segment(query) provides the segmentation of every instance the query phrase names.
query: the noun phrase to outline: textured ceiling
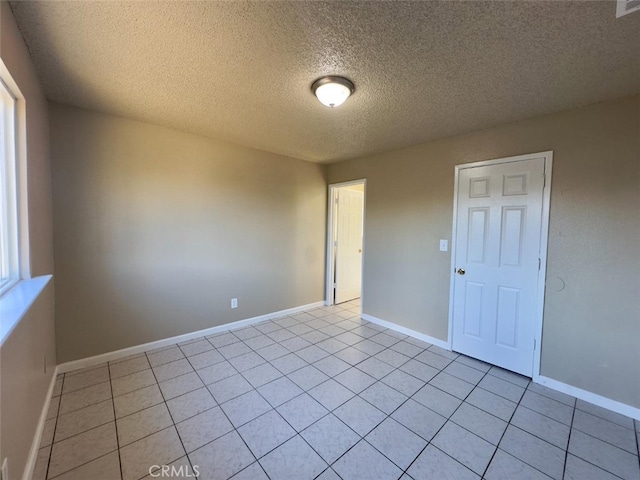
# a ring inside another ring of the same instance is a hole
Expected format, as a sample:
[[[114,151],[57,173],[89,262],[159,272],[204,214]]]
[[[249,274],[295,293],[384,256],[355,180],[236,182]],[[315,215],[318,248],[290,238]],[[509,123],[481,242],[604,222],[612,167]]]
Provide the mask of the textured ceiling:
[[[48,99],[158,124],[230,142],[318,162],[330,162],[393,149],[640,91],[640,13],[616,19],[614,1],[471,1],[377,2],[261,1],[257,2],[135,1],[83,2],[73,1],[11,2],[13,11],[30,50]],[[309,90],[312,81],[325,74],[347,75],[356,85],[356,94],[337,110],[322,107]]]

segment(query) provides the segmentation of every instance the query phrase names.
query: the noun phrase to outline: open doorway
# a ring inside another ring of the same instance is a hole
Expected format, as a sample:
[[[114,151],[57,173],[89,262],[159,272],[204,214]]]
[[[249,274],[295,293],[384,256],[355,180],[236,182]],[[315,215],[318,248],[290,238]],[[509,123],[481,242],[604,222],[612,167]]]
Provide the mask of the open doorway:
[[[365,192],[366,181],[364,179],[336,184],[329,185],[329,202],[328,213],[326,304],[330,305],[343,303],[360,299],[362,295],[362,276],[363,268]]]

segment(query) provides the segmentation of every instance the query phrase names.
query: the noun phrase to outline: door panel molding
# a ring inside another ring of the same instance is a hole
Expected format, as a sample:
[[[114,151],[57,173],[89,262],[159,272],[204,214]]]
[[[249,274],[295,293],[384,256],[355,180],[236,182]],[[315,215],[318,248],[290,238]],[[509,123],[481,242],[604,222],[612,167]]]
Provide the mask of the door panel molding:
[[[450,350],[453,346],[454,310],[454,293],[457,247],[458,208],[459,184],[461,172],[467,169],[520,162],[540,158],[544,158],[544,182],[542,196],[542,206],[539,251],[539,266],[535,302],[535,314],[533,363],[532,370],[533,381],[539,383],[540,375],[541,346],[543,323],[544,302],[549,224],[549,217],[553,156],[553,150],[535,153],[456,165],[455,168],[451,255],[448,337],[447,343]],[[511,196],[515,201],[521,195],[526,193],[526,187],[527,183],[525,178],[518,178],[514,175],[508,178],[504,177],[500,189],[504,195]],[[489,190],[489,181],[484,185],[477,183],[470,186],[470,198],[484,197],[485,190]],[[513,210],[518,206],[515,202],[509,209]]]

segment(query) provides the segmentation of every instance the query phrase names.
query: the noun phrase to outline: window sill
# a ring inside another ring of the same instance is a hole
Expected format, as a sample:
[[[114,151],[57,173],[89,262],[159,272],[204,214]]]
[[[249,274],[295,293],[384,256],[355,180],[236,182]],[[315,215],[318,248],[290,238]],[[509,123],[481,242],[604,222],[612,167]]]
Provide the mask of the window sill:
[[[53,275],[46,275],[20,281],[11,289],[0,297],[0,346],[2,345],[44,289],[51,279]]]

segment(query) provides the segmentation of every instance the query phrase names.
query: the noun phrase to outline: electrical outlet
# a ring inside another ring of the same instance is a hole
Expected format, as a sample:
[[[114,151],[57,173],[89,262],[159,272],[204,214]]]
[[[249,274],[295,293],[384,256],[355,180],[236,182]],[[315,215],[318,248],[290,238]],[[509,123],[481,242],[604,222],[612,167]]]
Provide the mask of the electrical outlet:
[[[446,252],[447,250],[448,252],[448,240],[444,239],[441,239],[440,242],[440,251]]]
[[[8,458],[5,458],[2,464],[1,473],[1,479],[4,480],[9,480],[8,471]]]
[[[236,298],[232,298],[231,301],[231,308],[234,309],[238,307],[238,299]]]

